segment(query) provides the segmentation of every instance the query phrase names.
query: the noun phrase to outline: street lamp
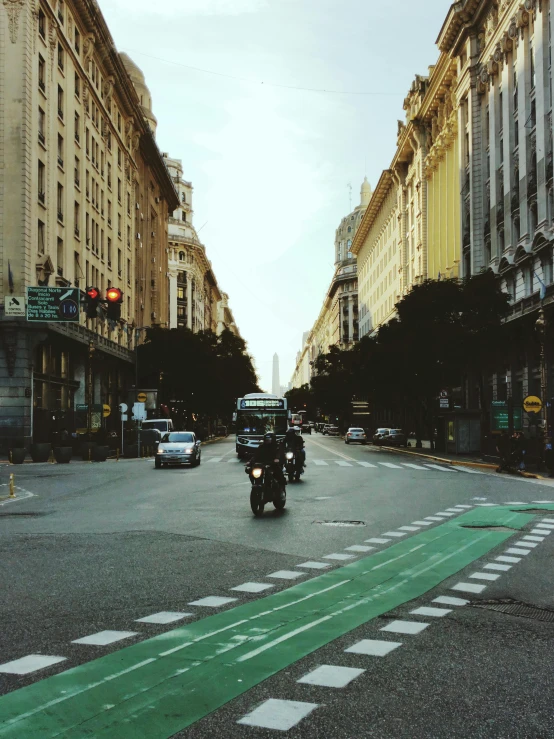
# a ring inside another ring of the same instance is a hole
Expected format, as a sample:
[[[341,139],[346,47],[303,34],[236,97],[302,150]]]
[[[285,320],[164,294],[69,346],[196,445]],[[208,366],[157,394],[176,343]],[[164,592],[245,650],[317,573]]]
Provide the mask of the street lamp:
[[[541,386],[541,397],[542,403],[541,418],[544,434],[548,434],[547,423],[547,374],[545,348],[546,338],[546,319],[544,309],[542,304],[539,312],[539,316],[535,324],[535,329],[540,342],[540,364]]]
[[[138,400],[138,348],[139,332],[150,329],[152,326],[142,326],[134,329],[135,333],[135,396]],[[140,426],[138,426],[137,431],[137,444],[138,456],[140,459]]]

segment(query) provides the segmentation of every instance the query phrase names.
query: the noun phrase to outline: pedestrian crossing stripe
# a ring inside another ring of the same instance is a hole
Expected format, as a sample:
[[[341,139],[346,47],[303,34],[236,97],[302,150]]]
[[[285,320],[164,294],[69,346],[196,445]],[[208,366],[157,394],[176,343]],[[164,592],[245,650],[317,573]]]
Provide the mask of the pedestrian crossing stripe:
[[[351,459],[345,460],[331,460],[327,461],[319,459],[309,459],[307,464],[312,464],[316,466],[330,466],[335,465],[344,468],[357,466],[368,469],[376,469],[383,467],[390,469],[409,471],[411,470],[426,471],[434,470],[447,473],[456,472],[478,474],[483,474],[482,472],[465,467],[457,466],[448,467],[429,463],[416,464],[404,462],[397,464],[382,462],[373,463]],[[229,463],[236,463],[236,460],[225,460],[220,457],[214,457],[205,461],[212,463],[218,463],[226,461]]]

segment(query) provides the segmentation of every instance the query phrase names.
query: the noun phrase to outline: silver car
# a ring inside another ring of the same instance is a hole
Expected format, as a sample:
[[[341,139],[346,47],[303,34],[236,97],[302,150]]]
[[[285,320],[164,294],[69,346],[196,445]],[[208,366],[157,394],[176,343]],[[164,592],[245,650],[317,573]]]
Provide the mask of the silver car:
[[[345,438],[345,444],[356,443],[360,443],[363,445],[367,445],[367,436],[365,431],[363,428],[353,427],[348,429]]]
[[[201,442],[198,440],[193,432],[171,432],[165,434],[159,444],[155,457],[155,466],[157,470],[164,465],[170,466],[185,464],[192,466],[198,466],[201,462]]]

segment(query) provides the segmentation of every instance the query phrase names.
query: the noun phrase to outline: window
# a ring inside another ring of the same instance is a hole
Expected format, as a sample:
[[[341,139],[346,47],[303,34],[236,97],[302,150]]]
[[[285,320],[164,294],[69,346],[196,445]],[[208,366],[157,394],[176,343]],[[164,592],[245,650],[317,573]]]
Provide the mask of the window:
[[[187,221],[187,216],[186,212],[182,211],[182,221],[185,222]]]
[[[75,34],[74,43],[75,49],[77,54],[80,54],[80,33],[76,27],[75,29]]]
[[[185,252],[181,251],[180,253],[179,251],[179,260],[181,261],[185,261]]]
[[[39,107],[38,116],[38,137],[40,142],[44,144],[45,142],[45,113],[43,109]]]
[[[45,203],[45,166],[43,162],[39,160],[38,165],[38,198],[41,203]]]
[[[112,241],[110,237],[108,237],[107,242],[107,253],[108,267],[110,267],[111,269],[112,255]]]
[[[531,89],[535,89],[536,83],[535,53],[533,39],[530,39],[529,44],[530,71],[530,75]]]
[[[117,260],[118,275],[121,276],[122,272],[122,254],[121,249],[118,249],[118,262]]]
[[[121,167],[122,161],[122,155],[121,148],[118,147],[118,155],[117,159],[118,163],[118,166]]]
[[[177,299],[180,300],[184,300],[185,298],[185,288],[181,286],[178,286],[177,289]]]
[[[58,133],[58,144],[57,151],[58,161],[58,165],[63,168],[64,164],[63,154],[64,148],[64,140],[62,135]]]
[[[79,114],[75,111],[74,122],[74,134],[75,140],[76,142],[80,142],[80,118]]]
[[[533,289],[533,275],[531,267],[527,264],[523,269],[523,275],[525,292],[525,296],[531,296]]]
[[[44,93],[45,89],[45,81],[46,77],[45,68],[45,61],[43,57],[39,54],[39,64],[38,73],[39,71],[38,80],[39,87]]]
[[[57,212],[58,220],[63,222],[63,191],[64,189],[62,184],[58,182],[57,189]]]
[[[57,240],[57,273],[59,276],[63,276],[64,250],[63,247],[63,241],[60,237]]]
[[[109,188],[111,188],[112,184],[112,170],[111,163],[108,162],[107,169],[107,183]]]
[[[86,241],[87,247],[90,243],[90,218],[88,213],[87,212],[85,216],[86,232],[85,230]]]
[[[127,192],[127,211],[128,215],[131,215],[131,199],[130,194],[131,193]]]
[[[86,131],[86,153],[88,157],[90,154],[90,132],[87,126]]]
[[[117,116],[117,127],[119,132],[121,133],[121,129],[122,123],[121,115],[118,111]]]
[[[107,207],[107,215],[108,225],[111,226],[112,222],[112,204],[111,200],[108,200]]]
[[[80,206],[79,202],[75,201],[74,206],[74,231],[76,236],[79,237],[80,233]]]
[[[182,193],[181,197],[182,201],[182,203],[186,203],[187,202],[186,197],[186,193]]]
[[[118,214],[118,235],[120,239],[122,235],[122,218],[121,214]]]
[[[59,84],[58,86],[58,114],[61,119],[63,119],[64,115],[64,92],[61,86]]]
[[[45,224],[40,219],[38,222],[38,250],[39,254],[45,254]]]
[[[131,228],[129,224],[127,227],[127,245],[130,249],[131,245]]]
[[[65,70],[64,69],[64,52],[63,47],[60,42],[59,44],[58,42],[58,49],[57,53],[58,61],[58,66],[61,71]]]
[[[117,186],[118,200],[121,205],[122,197],[122,183],[120,178],[118,178],[118,188]]]
[[[39,8],[38,17],[38,30],[40,35],[44,40],[45,38],[45,15],[41,8],[40,10]]]
[[[64,0],[58,0],[58,18],[59,20],[62,24],[63,26],[64,20],[64,13],[65,10],[64,5]]]
[[[78,188],[80,185],[80,161],[78,157],[75,157],[75,163],[74,178],[75,184]]]
[[[75,71],[74,82],[75,92],[75,96],[80,99],[81,83],[80,77],[78,73],[76,72]]]
[[[129,259],[127,259],[127,282],[130,286],[131,282],[131,260]]]

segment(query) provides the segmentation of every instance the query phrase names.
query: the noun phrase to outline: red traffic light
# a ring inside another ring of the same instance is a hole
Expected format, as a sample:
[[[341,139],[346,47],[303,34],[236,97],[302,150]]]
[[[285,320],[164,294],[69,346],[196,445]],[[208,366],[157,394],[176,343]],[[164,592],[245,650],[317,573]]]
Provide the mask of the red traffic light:
[[[106,293],[106,298],[108,302],[113,303],[118,303],[122,302],[122,292],[119,288],[109,287]]]
[[[86,293],[88,297],[92,300],[96,300],[99,296],[99,292],[98,288],[92,287],[88,288],[87,287]]]

